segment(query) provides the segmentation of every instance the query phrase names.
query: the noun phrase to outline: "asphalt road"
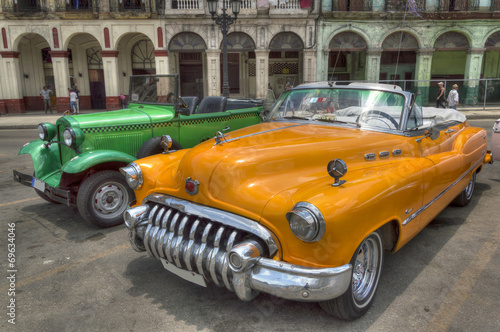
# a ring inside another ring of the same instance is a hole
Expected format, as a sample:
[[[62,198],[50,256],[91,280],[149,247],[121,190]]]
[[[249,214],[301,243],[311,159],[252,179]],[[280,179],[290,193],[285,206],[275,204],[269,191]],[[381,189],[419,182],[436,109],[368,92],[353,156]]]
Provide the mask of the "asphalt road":
[[[38,197],[33,190],[12,181],[12,169],[32,172],[30,156],[16,156],[23,143],[36,138],[36,130],[1,130],[0,169],[0,209],[3,219],[0,228],[0,266],[2,277],[0,283],[0,331],[280,331],[499,331],[500,279],[500,222],[500,162],[485,166],[478,176],[473,202],[465,208],[448,207],[415,238],[397,253],[387,255],[378,293],[373,306],[365,316],[353,322],[343,322],[326,314],[317,304],[288,301],[262,294],[251,302],[242,302],[235,295],[221,288],[196,286],[166,272],[158,261],[131,249],[124,226],[100,229],[84,221],[75,209],[48,203]],[[472,120],[470,124],[486,128],[490,135],[494,120]],[[15,244],[15,262],[11,268],[7,259],[9,239]],[[15,325],[8,322],[12,315],[12,299],[15,299]],[[15,276],[15,288],[11,286],[8,276]]]

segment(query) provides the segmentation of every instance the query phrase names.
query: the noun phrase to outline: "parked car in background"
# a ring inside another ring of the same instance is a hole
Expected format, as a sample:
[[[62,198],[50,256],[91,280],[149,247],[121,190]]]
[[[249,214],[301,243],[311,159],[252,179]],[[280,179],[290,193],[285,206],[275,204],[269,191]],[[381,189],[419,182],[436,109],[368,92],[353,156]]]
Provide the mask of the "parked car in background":
[[[352,84],[345,86],[324,82],[301,85],[283,93],[265,117],[265,122],[227,134],[220,132],[216,137],[193,148],[160,154],[138,160],[121,169],[136,194],[136,204],[125,212],[125,223],[129,230],[132,247],[160,260],[165,269],[202,286],[211,283],[235,292],[240,299],[250,301],[261,292],[291,300],[320,302],[324,310],[342,319],[354,319],[364,314],[372,303],[378,287],[384,259],[384,251],[396,252],[451,203],[465,207],[472,199],[477,173],[492,159],[487,150],[486,133],[483,129],[471,127],[464,116],[456,111],[421,107],[418,96],[394,86],[375,84]]]
[[[23,174],[14,170],[14,179],[23,184],[33,187],[40,196],[50,202],[77,206],[80,213],[85,219],[101,227],[110,227],[123,222],[123,213],[128,205],[134,198],[134,193],[126,184],[123,175],[118,172],[119,168],[139,158],[161,152],[160,137],[167,134],[172,138],[173,148],[178,150],[191,147],[205,140],[212,138],[217,131],[227,132],[262,122],[260,114],[263,100],[254,100],[228,99],[224,97],[207,97],[201,100],[196,97],[179,97],[179,84],[177,75],[149,75],[145,76],[131,76],[130,83],[129,104],[127,109],[109,112],[60,117],[55,124],[41,123],[38,127],[39,139],[28,143],[20,149],[19,154],[29,154],[33,158],[34,174]]]
[[[500,119],[497,119],[492,129],[492,134],[491,145],[492,155],[494,160],[500,161]]]

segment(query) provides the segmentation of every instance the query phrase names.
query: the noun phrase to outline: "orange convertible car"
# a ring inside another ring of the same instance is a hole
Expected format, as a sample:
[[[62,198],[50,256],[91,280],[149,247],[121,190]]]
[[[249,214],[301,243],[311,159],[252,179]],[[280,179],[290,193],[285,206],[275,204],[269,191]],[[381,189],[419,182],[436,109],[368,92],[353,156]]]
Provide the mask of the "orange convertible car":
[[[282,94],[269,112],[263,115],[266,122],[226,134],[218,132],[215,137],[191,149],[168,152],[169,137],[163,137],[164,153],[139,160],[121,169],[136,194],[137,202],[125,212],[125,222],[130,232],[130,240],[135,251],[145,251],[160,260],[166,269],[199,285],[214,284],[235,292],[240,299],[249,301],[262,292],[291,300],[319,302],[324,310],[342,319],[354,319],[364,314],[372,304],[382,270],[384,251],[396,252],[451,203],[464,206],[471,202],[477,174],[492,158],[487,149],[486,132],[480,128],[470,127],[464,115],[452,109],[421,108],[418,95],[390,85],[354,83],[346,86],[325,82],[301,85]]]

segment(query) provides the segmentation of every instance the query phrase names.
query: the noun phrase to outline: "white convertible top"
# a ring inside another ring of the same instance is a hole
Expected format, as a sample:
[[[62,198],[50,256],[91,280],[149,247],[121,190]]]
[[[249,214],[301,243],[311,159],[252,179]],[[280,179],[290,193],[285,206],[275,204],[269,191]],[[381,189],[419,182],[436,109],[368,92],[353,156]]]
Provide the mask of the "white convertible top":
[[[424,125],[427,123],[431,123],[431,125],[445,122],[452,121],[465,122],[467,119],[465,115],[458,111],[450,108],[445,109],[433,107],[422,107],[423,117],[424,121]]]

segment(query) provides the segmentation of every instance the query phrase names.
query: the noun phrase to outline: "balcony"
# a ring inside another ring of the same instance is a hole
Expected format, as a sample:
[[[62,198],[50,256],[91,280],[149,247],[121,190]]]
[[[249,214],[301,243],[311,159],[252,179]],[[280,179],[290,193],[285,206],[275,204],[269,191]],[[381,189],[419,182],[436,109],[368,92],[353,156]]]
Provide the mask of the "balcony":
[[[357,11],[355,12],[368,11],[372,11],[372,1],[362,0],[339,0],[333,2],[333,11],[346,12]]]
[[[315,13],[318,11],[314,8],[315,6],[315,0],[301,0],[272,0],[270,2],[269,13],[269,17],[271,18],[306,17],[311,13]]]

